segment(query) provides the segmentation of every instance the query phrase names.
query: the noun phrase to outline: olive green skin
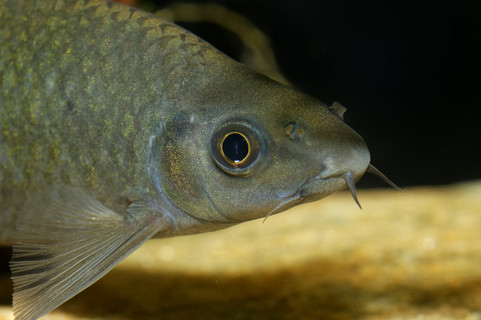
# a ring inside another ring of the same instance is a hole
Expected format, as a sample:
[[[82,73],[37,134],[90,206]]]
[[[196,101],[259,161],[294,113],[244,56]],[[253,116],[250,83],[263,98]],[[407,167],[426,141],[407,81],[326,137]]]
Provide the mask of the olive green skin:
[[[65,185],[86,190],[117,213],[151,210],[168,217],[169,224],[160,236],[201,232],[218,229],[283,210],[300,202],[316,200],[346,186],[342,179],[325,179],[350,171],[357,181],[369,165],[369,154],[362,139],[322,103],[306,95],[277,83],[232,60],[192,34],[171,23],[149,14],[122,5],[101,0],[36,1],[24,0],[0,1],[0,242],[8,243],[16,220],[26,199],[41,190]],[[212,136],[219,125],[239,118],[253,127],[262,142],[259,158],[249,174],[240,176],[227,174],[217,166],[212,157]],[[287,135],[286,126],[298,123],[303,129],[303,135]],[[294,201],[286,201],[295,193],[303,195]]]

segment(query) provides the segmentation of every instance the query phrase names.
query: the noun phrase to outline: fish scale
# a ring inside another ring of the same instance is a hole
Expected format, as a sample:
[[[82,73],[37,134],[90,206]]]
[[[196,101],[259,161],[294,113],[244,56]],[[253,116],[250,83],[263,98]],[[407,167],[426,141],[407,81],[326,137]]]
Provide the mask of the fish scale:
[[[134,155],[139,163],[146,152],[138,149],[132,152],[132,141],[137,137],[140,146],[144,136],[141,130],[158,123],[161,116],[145,110],[145,105],[158,102],[135,80],[144,79],[141,83],[152,83],[156,91],[162,91],[164,86],[175,89],[181,81],[176,80],[187,64],[177,48],[193,53],[205,46],[199,39],[191,35],[183,36],[178,27],[172,27],[169,23],[122,5],[100,1],[34,2],[20,1],[16,4],[7,1],[1,11],[2,25],[9,25],[7,29],[2,27],[1,47],[8,51],[21,53],[13,59],[9,60],[1,72],[2,78],[0,118],[3,146],[7,145],[8,150],[1,159],[2,177],[2,194],[6,197],[17,190],[41,188],[41,180],[60,178],[62,182],[79,180],[79,176],[85,177],[90,188],[100,189],[106,185],[125,185],[127,181],[135,181],[136,167],[126,166]],[[30,29],[26,31],[21,22],[21,17],[9,17],[8,12],[15,7],[27,16],[36,15]],[[98,147],[109,152],[103,157],[97,157],[90,145],[85,143],[100,135],[99,129],[112,134],[103,134]],[[164,51],[152,53],[141,49],[160,37]],[[121,66],[133,63],[147,66],[138,68],[139,74],[135,77]],[[65,134],[80,137],[62,143],[59,137]],[[156,80],[164,74],[169,74],[168,80],[173,81],[176,85]],[[105,174],[106,168],[127,174],[122,176]],[[82,43],[73,41],[79,33],[85,35]],[[60,123],[68,123],[62,130],[52,130]],[[139,55],[131,51],[133,45],[139,47]],[[33,30],[36,34],[33,40],[26,35]],[[14,148],[21,145],[33,145],[28,149]],[[4,228],[0,233],[0,239],[5,239]],[[110,81],[117,78],[123,78],[124,82]],[[36,145],[33,141],[42,141],[42,145]],[[64,13],[72,10],[73,14],[68,16]],[[11,174],[21,170],[20,176]],[[116,94],[115,105],[111,102]],[[44,172],[44,178],[37,173]],[[125,112],[127,104],[130,112]]]

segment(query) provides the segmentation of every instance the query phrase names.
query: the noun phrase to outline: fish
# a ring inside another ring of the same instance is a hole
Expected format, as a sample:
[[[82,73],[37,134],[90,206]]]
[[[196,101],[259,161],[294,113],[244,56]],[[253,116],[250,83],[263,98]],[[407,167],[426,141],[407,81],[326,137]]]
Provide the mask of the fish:
[[[59,1],[2,0],[0,4],[0,244],[12,246],[13,312],[17,320],[32,320],[48,313],[99,279],[148,239],[200,233],[223,229],[250,220],[268,217],[300,204],[318,200],[347,187],[358,205],[355,184],[367,170],[394,185],[370,163],[370,154],[364,140],[343,121],[344,106],[336,102],[329,106],[298,90],[278,83],[231,59],[198,37],[178,26],[149,13],[117,3],[104,0],[67,0]]]

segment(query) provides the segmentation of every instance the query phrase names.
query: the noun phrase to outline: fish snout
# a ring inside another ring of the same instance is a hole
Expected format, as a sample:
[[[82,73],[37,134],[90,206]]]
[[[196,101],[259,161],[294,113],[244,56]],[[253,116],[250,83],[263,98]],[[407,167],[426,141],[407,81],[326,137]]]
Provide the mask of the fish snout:
[[[347,188],[349,189],[356,203],[360,206],[356,194],[355,183],[364,175],[370,164],[370,153],[365,143],[359,135],[352,130],[345,137],[332,144],[327,154],[325,154],[322,160],[322,169],[317,176],[312,178],[304,184],[301,190],[301,195],[305,202],[315,201],[335,192]]]
[[[340,183],[341,185],[340,189],[348,188],[354,200],[359,207],[362,208],[357,197],[355,184],[364,174],[370,165],[370,154],[366,144],[360,136],[353,131],[349,139],[343,142],[340,147],[340,152],[336,154],[336,158],[331,158],[327,167],[326,173],[331,173],[323,178],[324,179],[330,180],[334,187],[337,187]]]
[[[341,143],[339,147],[340,151],[334,154],[334,155],[327,163],[326,173],[327,173],[332,177],[345,175],[349,173],[352,177],[352,181],[356,182],[363,176],[369,166],[371,160],[369,151],[366,144],[360,136],[353,132],[353,137],[347,141]]]

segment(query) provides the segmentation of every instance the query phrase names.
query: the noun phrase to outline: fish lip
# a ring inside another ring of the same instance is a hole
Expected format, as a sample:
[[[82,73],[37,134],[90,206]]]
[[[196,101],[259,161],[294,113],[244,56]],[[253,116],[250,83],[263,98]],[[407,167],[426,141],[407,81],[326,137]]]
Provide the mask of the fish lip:
[[[319,200],[335,192],[344,188],[347,184],[345,179],[343,176],[352,171],[347,171],[324,176],[322,172],[308,179],[303,183],[299,187],[295,192],[283,198],[280,204],[277,205],[265,216],[264,221],[270,216],[288,209],[300,204]],[[325,187],[323,192],[317,192],[321,190],[320,186],[328,186],[327,191]]]
[[[316,198],[309,201],[309,202],[321,199],[337,191],[342,189],[346,186],[346,182],[343,176],[352,171],[347,171],[343,172],[337,172],[333,174],[326,175],[322,172],[313,177],[308,179],[299,189],[300,194],[302,198],[306,198],[307,199],[312,197]]]
[[[323,198],[330,194],[334,193],[336,191],[341,190],[347,187],[351,193],[353,199],[360,209],[363,209],[358,199],[355,185],[355,181],[359,180],[362,177],[363,173],[354,176],[352,171],[347,170],[345,171],[330,175],[326,177],[322,177],[318,175],[308,180],[301,190],[302,195],[306,200],[308,202],[318,200]]]
[[[296,191],[291,194],[283,199],[283,204],[277,208],[276,212],[279,211],[285,210],[284,208],[287,206],[291,206],[305,202],[306,198],[317,193],[306,192],[310,186],[315,185],[319,185],[320,183],[336,179],[344,181],[341,176],[342,174],[324,177],[323,177],[321,172],[315,176],[308,179],[299,186]],[[337,190],[333,190],[333,191],[329,193],[322,197],[322,198],[330,194]]]
[[[270,216],[277,213],[284,211],[290,208],[305,202],[310,202],[321,199],[336,191],[339,188],[332,188],[331,192],[323,194],[316,192],[309,192],[305,191],[313,187],[318,186],[323,182],[330,181],[335,179],[342,180],[341,176],[336,176],[322,177],[322,172],[315,176],[308,179],[304,182],[292,193],[287,196],[283,197],[281,203],[275,206],[265,217],[264,221]]]

